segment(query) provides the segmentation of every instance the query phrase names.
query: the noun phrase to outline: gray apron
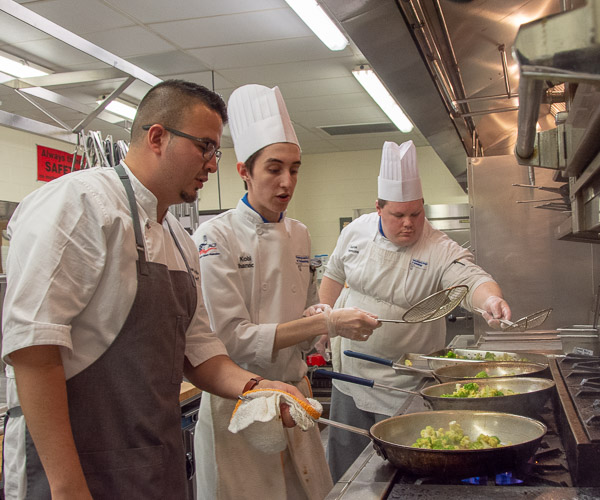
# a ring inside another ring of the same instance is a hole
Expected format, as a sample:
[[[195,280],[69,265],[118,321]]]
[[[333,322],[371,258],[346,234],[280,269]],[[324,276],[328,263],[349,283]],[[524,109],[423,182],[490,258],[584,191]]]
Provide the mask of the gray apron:
[[[129,178],[122,166],[114,167],[125,187],[131,209],[138,253],[136,297],[124,325],[110,347],[90,366],[67,381],[69,411],[75,443],[90,491],[95,500],[134,499],[186,499],[186,468],[181,429],[179,396],[184,364],[185,333],[195,311],[197,298],[196,285],[183,251],[169,226],[171,234],[184,260],[188,272],[169,270],[165,265],[146,261],[144,244],[134,195]],[[51,498],[49,486],[38,455],[27,430],[26,443],[27,499],[38,500]]]

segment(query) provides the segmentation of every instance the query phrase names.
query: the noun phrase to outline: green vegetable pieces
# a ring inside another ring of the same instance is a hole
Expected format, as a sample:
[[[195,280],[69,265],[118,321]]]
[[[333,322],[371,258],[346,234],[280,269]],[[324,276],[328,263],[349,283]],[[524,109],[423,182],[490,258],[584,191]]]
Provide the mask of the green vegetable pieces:
[[[470,437],[465,435],[459,423],[453,421],[449,423],[449,431],[442,428],[435,430],[432,426],[428,426],[420,432],[421,437],[416,440],[412,447],[428,449],[447,450],[471,450],[491,448],[496,448],[502,446],[499,438],[495,436],[489,436],[481,433],[476,440],[472,441]]]

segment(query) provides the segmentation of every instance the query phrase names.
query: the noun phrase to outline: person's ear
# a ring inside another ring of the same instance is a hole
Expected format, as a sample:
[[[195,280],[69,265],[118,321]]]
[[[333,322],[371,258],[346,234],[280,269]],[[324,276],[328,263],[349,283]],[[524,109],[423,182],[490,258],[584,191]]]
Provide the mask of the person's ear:
[[[147,131],[147,143],[152,151],[158,154],[161,154],[163,146],[167,143],[167,132],[161,125],[155,124]]]
[[[250,176],[247,168],[244,162],[238,162],[237,165],[237,169],[238,173],[242,179],[242,180],[247,181]]]

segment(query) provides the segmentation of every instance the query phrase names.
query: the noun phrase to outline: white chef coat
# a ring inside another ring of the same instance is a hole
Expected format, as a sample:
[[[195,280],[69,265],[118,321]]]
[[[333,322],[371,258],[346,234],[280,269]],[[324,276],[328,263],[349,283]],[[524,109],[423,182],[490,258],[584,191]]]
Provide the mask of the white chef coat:
[[[481,284],[492,280],[491,276],[473,263],[473,255],[425,220],[423,232],[419,240],[409,247],[397,247],[379,232],[379,217],[376,212],[361,216],[344,229],[329,260],[324,275],[341,284],[347,283],[336,303],[336,307],[358,307],[388,319],[400,319],[406,310],[432,293],[454,285],[468,285],[470,290],[463,304],[470,309],[472,293]],[[398,359],[405,353],[429,353],[445,347],[445,321],[441,319],[430,323],[406,324],[384,324],[365,342],[357,342],[344,338],[335,338],[332,342],[332,354],[335,370],[370,379],[379,383],[407,389],[414,388],[420,375],[401,375],[390,367],[345,356],[342,351],[348,349],[394,360]],[[394,416],[406,396],[396,391],[365,387],[334,380],[336,387],[345,394],[352,397],[360,410]]]
[[[202,288],[212,328],[224,342],[232,359],[241,366],[264,377],[295,383],[308,395],[306,387],[301,381],[308,370],[301,353],[312,347],[313,341],[279,350],[273,356],[273,346],[277,324],[301,318],[305,308],[318,302],[314,277],[310,270],[310,238],[307,228],[300,222],[284,217],[277,223],[266,223],[259,214],[240,199],[236,208],[219,215],[201,225],[193,236],[198,248],[202,278]],[[288,431],[288,448],[280,455],[266,455],[251,448],[241,435],[228,433],[226,429],[234,406],[231,402],[211,396],[202,399],[195,437],[195,449],[198,484],[198,498],[228,498],[232,491],[243,491],[245,497],[292,498],[323,498],[332,485],[317,427],[303,433],[296,428]]]
[[[302,358],[302,352],[310,349],[312,343],[284,348],[272,356],[276,325],[300,318],[307,307],[318,302],[316,282],[310,270],[310,237],[306,226],[296,220],[285,217],[278,223],[265,223],[260,215],[240,200],[236,208],[219,215],[201,225],[193,235],[199,253],[202,278],[201,282],[211,326],[226,346],[231,358],[241,366],[266,378],[297,382],[306,374],[307,367]]]
[[[15,350],[34,345],[59,345],[67,380],[84,370],[103,354],[119,333],[133,303],[137,287],[136,268],[137,253],[130,209],[123,185],[112,168],[95,168],[71,173],[43,186],[26,197],[19,205],[7,227],[11,242],[8,258],[7,289],[4,303],[2,356],[7,365],[6,372],[8,379],[7,397],[9,409],[19,405],[10,354]],[[171,270],[188,270],[169,231],[167,219],[185,254],[193,274],[198,282],[200,278],[195,247],[188,234],[169,212],[161,224],[157,222],[157,199],[125,166],[135,193],[148,261],[164,264]],[[195,366],[214,356],[226,354],[225,346],[210,330],[202,296],[199,292],[196,313],[186,333],[186,358]],[[7,498],[19,498],[24,486],[24,417],[9,418],[5,444],[5,486]]]

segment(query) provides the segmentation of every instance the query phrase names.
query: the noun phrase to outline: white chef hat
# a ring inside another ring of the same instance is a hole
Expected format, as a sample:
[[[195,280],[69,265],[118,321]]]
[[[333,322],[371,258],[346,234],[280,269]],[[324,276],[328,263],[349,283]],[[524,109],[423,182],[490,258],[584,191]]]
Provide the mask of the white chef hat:
[[[277,143],[285,142],[299,145],[298,141],[287,110],[284,100],[278,87],[270,88],[255,84],[249,84],[236,89],[230,96],[228,103],[229,126],[234,144],[235,153],[239,162],[245,162],[252,154],[266,146]]]
[[[414,201],[423,197],[421,183],[416,160],[416,149],[412,141],[410,140],[399,145],[393,142],[385,142],[383,148],[380,170],[380,174],[378,178],[378,198],[389,201],[403,202]]]

